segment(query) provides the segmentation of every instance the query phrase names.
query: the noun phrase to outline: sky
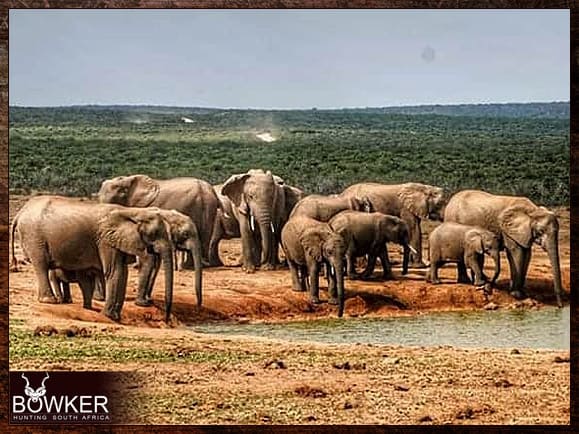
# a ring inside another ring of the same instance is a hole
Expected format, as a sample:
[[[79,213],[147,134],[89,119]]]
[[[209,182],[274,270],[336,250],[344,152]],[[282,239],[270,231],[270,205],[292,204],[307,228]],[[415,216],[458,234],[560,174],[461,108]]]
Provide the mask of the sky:
[[[570,83],[570,43],[568,10],[162,10],[11,10],[9,14],[9,104],[24,106],[55,106],[89,104],[143,104],[193,107],[250,108],[312,108],[369,107],[432,104],[569,101]]]

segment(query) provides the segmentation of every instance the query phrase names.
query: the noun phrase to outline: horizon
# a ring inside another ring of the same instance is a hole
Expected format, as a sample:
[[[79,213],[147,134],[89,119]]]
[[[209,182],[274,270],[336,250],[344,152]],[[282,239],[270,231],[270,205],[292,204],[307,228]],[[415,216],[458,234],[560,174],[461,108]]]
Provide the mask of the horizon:
[[[275,111],[307,111],[315,110],[322,111],[345,110],[381,109],[390,108],[403,108],[424,107],[437,106],[435,107],[470,106],[509,105],[555,104],[570,104],[570,100],[551,100],[553,101],[502,102],[464,103],[455,103],[433,104],[430,103],[383,106],[369,106],[327,107],[321,108],[317,107],[289,108],[285,108],[243,107],[223,107],[201,106],[168,105],[164,104],[128,104],[124,103],[106,104],[77,104],[50,106],[34,106],[10,104],[8,108],[30,108],[37,109],[72,108],[103,107],[159,107],[185,109],[201,109],[222,110]]]
[[[293,110],[434,105],[495,104],[565,101],[570,99],[569,10],[196,10],[36,10],[10,9],[9,14],[9,106],[50,107],[94,105],[142,105],[267,110]]]

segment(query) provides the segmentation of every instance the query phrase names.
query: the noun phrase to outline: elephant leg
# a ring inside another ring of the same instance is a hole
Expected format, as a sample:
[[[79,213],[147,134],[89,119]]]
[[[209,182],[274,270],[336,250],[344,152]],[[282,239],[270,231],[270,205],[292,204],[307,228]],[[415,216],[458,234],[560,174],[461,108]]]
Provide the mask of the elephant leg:
[[[532,250],[530,249],[524,249],[523,252],[523,261],[520,278],[521,283],[520,281],[521,288],[525,288],[526,278],[531,258]]]
[[[72,302],[72,300],[70,287],[70,283],[62,281],[61,283],[62,287],[62,303],[67,304],[73,303]]]
[[[441,282],[438,275],[438,270],[441,264],[440,260],[437,258],[431,258],[430,263],[430,267],[429,272],[427,275],[427,281],[429,281],[433,284],[440,284]]]
[[[31,257],[38,284],[38,301],[41,303],[45,303],[54,304],[59,303],[57,299],[54,295],[52,291],[49,279],[49,271],[48,266],[44,260],[42,259]]]
[[[93,298],[98,301],[105,301],[105,285],[102,274],[100,274],[94,278],[95,280],[94,287]]]
[[[318,277],[319,268],[318,264],[314,262],[315,263],[308,264],[308,271],[310,282],[310,301],[315,304],[320,304],[319,293],[319,275]]]
[[[356,269],[355,264],[355,258],[352,252],[348,252],[346,256],[346,275],[351,279],[356,279],[357,277]]]
[[[288,259],[288,263],[292,280],[292,290],[295,291],[304,291],[304,290],[301,279],[303,279],[299,275],[298,269],[299,265]]]
[[[457,282],[460,283],[468,283],[468,284],[472,283],[469,277],[468,278],[467,269],[464,260],[460,260],[457,264],[457,273],[458,271]]]
[[[523,272],[525,265],[528,267],[528,262],[530,259],[530,254],[520,247],[517,246],[507,250],[507,258],[509,262],[511,278],[510,289],[510,294],[517,299],[521,299],[526,297],[523,287],[525,279]]]
[[[96,280],[92,275],[84,273],[80,273],[80,275],[78,279],[78,283],[82,293],[83,299],[83,308],[88,309],[92,309],[92,300],[95,287]]]
[[[471,269],[474,276],[473,281],[475,286],[484,286],[485,281],[481,264],[480,258],[477,257],[483,255],[469,255],[471,256],[466,256],[464,262],[466,267]]]
[[[307,267],[299,266],[298,267],[298,271],[300,279],[300,284],[303,292],[304,291],[309,291],[310,287],[308,276]]]
[[[383,270],[383,280],[388,280],[392,279],[392,275],[391,266],[388,254],[387,246],[383,246],[385,247],[379,252],[379,255]]]
[[[255,272],[256,267],[255,256],[254,239],[253,234],[249,227],[248,219],[244,216],[240,216],[239,221],[241,238],[242,248],[242,269],[247,272],[251,273]]]
[[[155,274],[156,262],[156,255],[147,255],[140,258],[141,260],[141,269],[139,270],[138,281],[138,292],[135,304],[138,306],[144,307],[152,305],[152,301],[150,299],[152,288],[150,288],[154,283],[153,279]]]
[[[105,266],[106,271],[105,275],[106,287],[106,299],[103,314],[115,321],[119,321],[126,293],[127,279],[128,275],[125,255],[119,252],[113,252],[107,260],[111,262]]]
[[[367,279],[371,277],[374,271],[377,258],[375,254],[372,253],[368,255],[368,263],[366,268],[362,275],[362,279]]]
[[[212,236],[209,245],[209,262],[211,266],[223,266],[223,262],[221,260],[219,256],[219,244],[224,235],[224,231],[219,217],[216,218],[212,233]]]

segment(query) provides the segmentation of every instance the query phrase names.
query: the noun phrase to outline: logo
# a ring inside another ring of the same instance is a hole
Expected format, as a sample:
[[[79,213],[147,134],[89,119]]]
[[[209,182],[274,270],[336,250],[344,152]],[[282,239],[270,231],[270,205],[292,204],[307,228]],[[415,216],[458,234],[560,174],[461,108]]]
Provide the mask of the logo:
[[[96,383],[89,372],[52,372],[53,376],[48,373],[27,372],[15,377],[17,373],[11,372],[11,413],[10,422],[23,424],[38,423],[60,423],[64,422],[73,423],[112,423],[112,419],[109,409],[109,398],[104,392],[102,379],[98,375],[104,373],[93,373],[97,376]],[[80,377],[86,380],[79,380],[75,377]],[[90,389],[96,390],[90,394]],[[46,386],[48,382],[51,390]]]

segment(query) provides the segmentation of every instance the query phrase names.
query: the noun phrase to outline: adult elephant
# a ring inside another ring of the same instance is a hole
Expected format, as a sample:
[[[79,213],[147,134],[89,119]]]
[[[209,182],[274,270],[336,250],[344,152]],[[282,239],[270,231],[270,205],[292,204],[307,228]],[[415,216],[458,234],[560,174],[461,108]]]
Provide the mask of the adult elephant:
[[[368,200],[362,197],[344,197],[337,195],[327,196],[314,194],[305,197],[296,204],[289,217],[301,216],[308,217],[323,222],[328,222],[332,217],[341,212],[347,210],[371,212],[371,206]]]
[[[142,261],[147,261],[150,255],[159,255],[164,262],[166,299],[165,310],[167,321],[170,315],[173,286],[173,249],[166,223],[158,213],[148,209],[123,207],[118,205],[81,202],[58,196],[39,196],[29,200],[16,216],[12,224],[12,233],[18,230],[24,254],[31,260],[38,282],[38,300],[43,303],[56,303],[57,301],[52,292],[49,277],[49,269],[61,269],[69,271],[84,270],[96,270],[104,275],[106,291],[106,301],[103,313],[114,320],[119,320],[126,292],[127,278],[127,264],[136,256]]]
[[[209,246],[214,222],[220,202],[212,186],[208,182],[194,178],[176,178],[165,180],[156,180],[144,175],[140,175],[120,176],[103,182],[98,195],[100,203],[113,203],[133,207],[156,207],[164,209],[173,209],[190,217],[198,228],[201,242],[203,260],[209,265],[218,265],[218,258],[211,258],[209,252]],[[191,266],[192,258],[188,255],[187,265]]]
[[[196,225],[189,217],[175,210],[167,210],[155,208],[148,209],[158,212],[167,224],[170,236],[173,246],[176,251],[185,252],[189,253],[193,258],[195,269],[195,288],[197,300],[197,306],[201,306],[202,302],[202,260],[200,239]],[[138,296],[134,303],[140,306],[150,306],[152,302],[151,296],[155,280],[161,264],[160,258],[149,254],[141,264],[139,271]]]
[[[388,185],[376,183],[359,183],[346,188],[340,195],[345,198],[366,198],[371,204],[372,210],[378,212],[399,217],[405,221],[410,231],[410,244],[416,253],[410,253],[410,267],[421,268],[426,267],[422,259],[422,245],[421,220],[426,218],[434,220],[441,220],[443,210],[445,203],[445,196],[442,188],[418,183],[409,183],[394,185]]]
[[[288,215],[286,202],[291,201],[292,189],[287,186],[282,178],[274,175],[269,171],[264,171],[260,169],[251,169],[247,173],[232,175],[221,187],[222,194],[230,199],[233,205],[233,213],[238,222],[242,244],[242,268],[248,272],[254,272],[257,266],[261,265],[262,270],[273,270],[279,261],[277,252],[282,228]]]
[[[221,205],[217,213],[213,228],[209,247],[211,256],[218,259],[217,260],[218,265],[224,265],[219,257],[219,244],[222,239],[226,239],[227,240],[241,237],[239,222],[235,215],[233,203],[229,197],[222,194],[222,184],[213,186]]]
[[[479,226],[493,232],[501,237],[508,259],[510,270],[510,293],[517,298],[525,297],[524,289],[525,281],[531,256],[532,244],[537,242],[547,253],[551,262],[554,284],[554,292],[559,306],[561,306],[561,294],[562,290],[560,264],[558,249],[558,235],[559,227],[557,218],[553,212],[543,207],[538,206],[525,197],[493,195],[483,191],[471,190],[464,190],[453,195],[446,207],[444,215],[444,221]]]
[[[324,262],[331,267],[329,291],[330,297],[329,303],[338,305],[338,316],[342,317],[344,309],[344,278],[343,274],[347,243],[342,236],[333,231],[329,225],[307,217],[299,216],[290,219],[282,230],[282,244],[292,277],[292,288],[296,291],[305,291],[307,286],[306,276],[309,276],[310,296],[311,303],[320,303],[319,296],[319,269]]]

